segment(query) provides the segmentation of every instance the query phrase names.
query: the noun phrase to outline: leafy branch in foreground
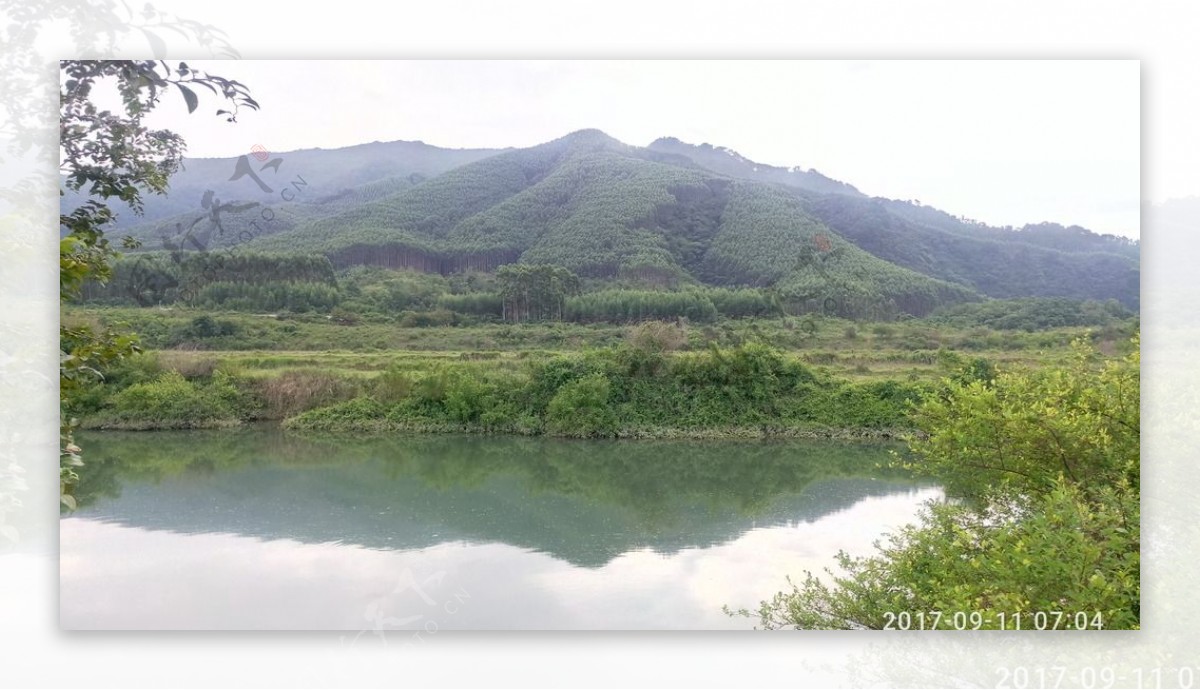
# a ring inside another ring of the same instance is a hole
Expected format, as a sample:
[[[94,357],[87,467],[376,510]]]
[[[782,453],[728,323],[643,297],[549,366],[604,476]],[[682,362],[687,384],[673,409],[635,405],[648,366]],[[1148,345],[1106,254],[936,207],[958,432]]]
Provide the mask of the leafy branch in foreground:
[[[954,501],[927,506],[916,524],[891,535],[869,558],[838,554],[839,573],[828,572],[829,581],[807,573],[803,582],[763,603],[756,612],[741,610],[740,615],[757,616],[765,628],[834,629],[881,629],[899,612],[979,612],[984,627],[997,627],[1021,612],[1099,613],[1105,628],[1131,629],[1140,627],[1139,342],[1135,335],[1132,354],[1106,363],[1088,346],[1077,342],[1073,360],[1061,370],[1001,373],[994,381],[948,382],[943,395],[927,398],[916,410],[915,419],[926,435],[909,443],[916,459],[906,466],[942,479]],[[948,614],[939,627],[955,627]]]
[[[190,114],[200,106],[196,88],[202,87],[229,104],[233,111],[217,110],[232,123],[240,107],[259,109],[244,84],[195,70],[181,61],[175,68],[162,61],[65,60],[60,63],[60,171],[65,189],[83,192],[91,198],[68,213],[60,214],[60,301],[77,298],[88,281],[104,283],[112,276],[112,263],[119,255],[105,234],[105,228],[116,218],[107,200],[119,199],[136,214],[142,213],[144,193],[166,194],[170,176],[180,168],[186,143],[176,132],[148,129],[142,119],[158,105],[166,92],[179,91]],[[79,325],[60,327],[60,410],[69,409],[73,395],[86,377],[102,378],[105,367],[137,351],[136,337]],[[64,506],[74,507],[71,489],[76,482],[81,450],[73,441],[74,422],[63,413],[60,423],[60,493]],[[96,88],[114,88],[123,105],[118,112],[102,109],[95,103]]]

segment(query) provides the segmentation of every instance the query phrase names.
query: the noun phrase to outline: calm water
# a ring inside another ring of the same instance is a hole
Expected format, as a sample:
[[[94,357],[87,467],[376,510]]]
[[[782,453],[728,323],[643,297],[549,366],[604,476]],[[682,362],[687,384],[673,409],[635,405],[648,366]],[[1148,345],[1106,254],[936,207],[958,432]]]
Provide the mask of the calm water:
[[[616,442],[474,437],[395,437],[366,440],[295,437],[270,428],[213,432],[95,433],[81,438],[87,460],[78,511],[61,519],[61,618],[64,628],[137,629],[339,629],[358,645],[407,640],[444,629],[716,629],[753,627],[754,620],[725,616],[721,606],[752,608],[786,586],[785,577],[830,567],[839,548],[864,555],[882,533],[910,521],[924,501],[941,496],[940,489],[876,467],[887,458],[887,447],[826,442]]]

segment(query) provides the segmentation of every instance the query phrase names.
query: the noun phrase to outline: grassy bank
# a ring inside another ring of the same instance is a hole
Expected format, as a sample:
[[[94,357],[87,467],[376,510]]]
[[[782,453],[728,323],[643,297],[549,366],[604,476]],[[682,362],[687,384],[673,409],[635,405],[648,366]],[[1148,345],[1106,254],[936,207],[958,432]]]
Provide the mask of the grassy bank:
[[[371,432],[389,431],[493,433],[579,437],[703,438],[781,436],[842,436],[887,437],[906,427],[906,407],[929,391],[928,383],[886,381],[855,382],[830,376],[761,343],[673,354],[651,344],[629,345],[535,358],[509,357],[482,358],[438,357],[401,359],[382,371],[304,367],[277,371],[224,369],[216,361],[158,353],[134,358],[81,400],[76,412],[86,427],[130,429],[212,427],[256,419],[280,419],[293,429]]]
[[[164,331],[204,333],[193,349],[160,349],[130,358],[108,372],[104,380],[78,395],[69,411],[86,428],[127,429],[212,428],[259,420],[279,420],[294,429],[355,432],[452,432],[631,438],[892,437],[908,429],[907,408],[953,375],[987,376],[991,370],[1056,366],[1066,357],[1070,340],[1087,332],[1073,327],[1028,333],[995,333],[922,323],[853,324],[828,317],[809,321],[745,320],[700,327],[650,322],[636,326],[540,324],[401,329],[380,325],[354,326],[314,320],[288,350],[214,349],[259,328],[280,328],[279,321],[267,316],[173,313],[147,309],[134,314]],[[327,341],[351,345],[364,327],[395,337],[418,338],[432,349],[301,349]],[[124,310],[72,311],[63,318],[114,325],[130,314]],[[506,345],[495,349],[466,347],[480,340]],[[1092,331],[1092,340],[1103,347],[1109,335]]]

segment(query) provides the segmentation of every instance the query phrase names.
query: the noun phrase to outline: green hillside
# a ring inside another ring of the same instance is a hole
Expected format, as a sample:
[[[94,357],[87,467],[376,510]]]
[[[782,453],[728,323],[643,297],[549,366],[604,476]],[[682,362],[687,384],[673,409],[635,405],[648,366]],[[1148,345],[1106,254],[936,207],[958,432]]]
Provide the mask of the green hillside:
[[[1139,308],[1140,274],[1135,243],[1133,256],[1117,242],[1106,243],[1102,236],[1088,233],[1073,244],[1063,242],[1063,249],[1046,246],[1055,235],[1052,229],[1007,232],[1014,237],[1004,238],[1001,230],[989,228],[972,236],[913,221],[892,211],[893,206],[878,200],[829,195],[812,199],[806,208],[836,232],[877,257],[921,273],[969,286],[991,297],[1063,297],[1100,300],[1115,299],[1131,309]],[[1108,245],[1118,251],[1100,251]]]
[[[336,265],[371,264],[446,273],[468,269],[490,270],[510,262],[560,265],[586,278],[627,280],[662,288],[693,284],[776,286],[784,300],[876,303],[912,313],[925,313],[937,305],[976,298],[975,292],[886,263],[841,238],[808,213],[801,198],[775,186],[731,179],[695,168],[656,162],[653,152],[624,145],[596,131],[583,131],[543,145],[489,157],[379,200],[310,222],[292,231],[258,238],[248,246],[261,251],[302,251],[326,253]]]
[[[701,285],[760,288],[801,309],[832,309],[846,315],[924,314],[939,306],[982,298],[1053,297],[1117,301],[1136,311],[1139,299],[1138,242],[1047,223],[1015,229],[991,227],[912,202],[867,197],[851,186],[809,170],[761,165],[728,149],[663,138],[644,148],[626,145],[597,130],[583,130],[537,146],[502,151],[441,149],[416,142],[379,143],[329,151],[313,150],[280,154],[284,164],[263,173],[263,180],[304,181],[282,200],[279,181],[268,196],[217,196],[207,210],[187,196],[226,173],[235,159],[197,162],[174,180],[170,200],[147,204],[147,215],[159,219],[118,230],[141,240],[145,249],[211,250],[225,248],[274,254],[325,254],[336,268],[370,265],[448,275],[465,271],[491,271],[510,263],[559,265],[603,287],[678,289]],[[246,177],[240,189],[258,190]]]
[[[804,208],[834,231],[875,256],[926,275],[968,286],[986,295],[1003,298],[1023,296],[1068,297],[1078,299],[1116,299],[1129,308],[1138,309],[1140,243],[1121,236],[1097,234],[1081,227],[1046,223],[1029,224],[1021,228],[996,227],[958,217],[917,202],[866,197],[852,186],[827,178],[814,170],[775,167],[752,161],[727,148],[685,143],[673,138],[662,138],[649,145],[652,150],[693,162],[696,166],[734,178],[774,183],[791,188],[810,203]]]

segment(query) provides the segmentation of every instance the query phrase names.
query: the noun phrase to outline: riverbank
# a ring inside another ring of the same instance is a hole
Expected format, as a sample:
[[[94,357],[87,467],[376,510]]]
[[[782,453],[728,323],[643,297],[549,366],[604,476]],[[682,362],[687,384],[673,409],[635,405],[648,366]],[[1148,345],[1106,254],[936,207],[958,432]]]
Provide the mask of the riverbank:
[[[765,439],[811,439],[815,440],[876,441],[902,440],[915,433],[914,429],[901,427],[884,429],[864,428],[830,427],[731,426],[702,428],[658,427],[620,428],[606,434],[595,434],[587,437],[626,440],[742,440]],[[299,417],[282,423],[284,429],[300,432],[375,434],[407,433],[412,434],[467,434],[579,438],[585,436],[566,433],[549,433],[544,430],[532,428],[487,428],[480,425],[395,420],[375,417],[356,420],[340,420],[335,423],[313,422]]]
[[[300,338],[286,350],[155,349],[126,359],[107,370],[103,379],[74,393],[65,414],[86,429],[142,430],[216,428],[263,420],[282,423],[291,429],[356,433],[458,433],[621,438],[896,438],[911,430],[908,407],[943,386],[945,377],[989,379],[995,372],[1061,366],[1071,358],[1069,344],[1077,329],[1005,334],[1002,343],[992,343],[994,334],[946,327],[936,332],[922,323],[858,324],[822,318],[811,335],[788,321],[747,320],[723,322],[710,330],[652,321],[631,327],[599,326],[573,331],[561,324],[494,325],[454,329],[450,335],[420,329],[430,349],[299,349],[316,344]],[[309,324],[317,332],[341,332],[342,326]],[[256,332],[247,324],[275,321],[244,316],[243,331]],[[1100,333],[1084,334],[1102,348],[1111,346]],[[503,342],[516,349],[477,349]],[[539,337],[510,342],[505,336]]]
[[[222,427],[255,420],[278,420],[288,429],[366,433],[470,433],[589,438],[838,438],[895,439],[908,430],[907,409],[936,387],[926,382],[885,380],[851,381],[819,371],[773,348],[757,343],[692,352],[667,352],[653,344],[623,345],[538,358],[481,360],[407,359],[381,372],[296,368],[259,375],[221,368],[214,362],[152,354],[131,360],[81,402],[77,415],[83,428],[138,430]]]

